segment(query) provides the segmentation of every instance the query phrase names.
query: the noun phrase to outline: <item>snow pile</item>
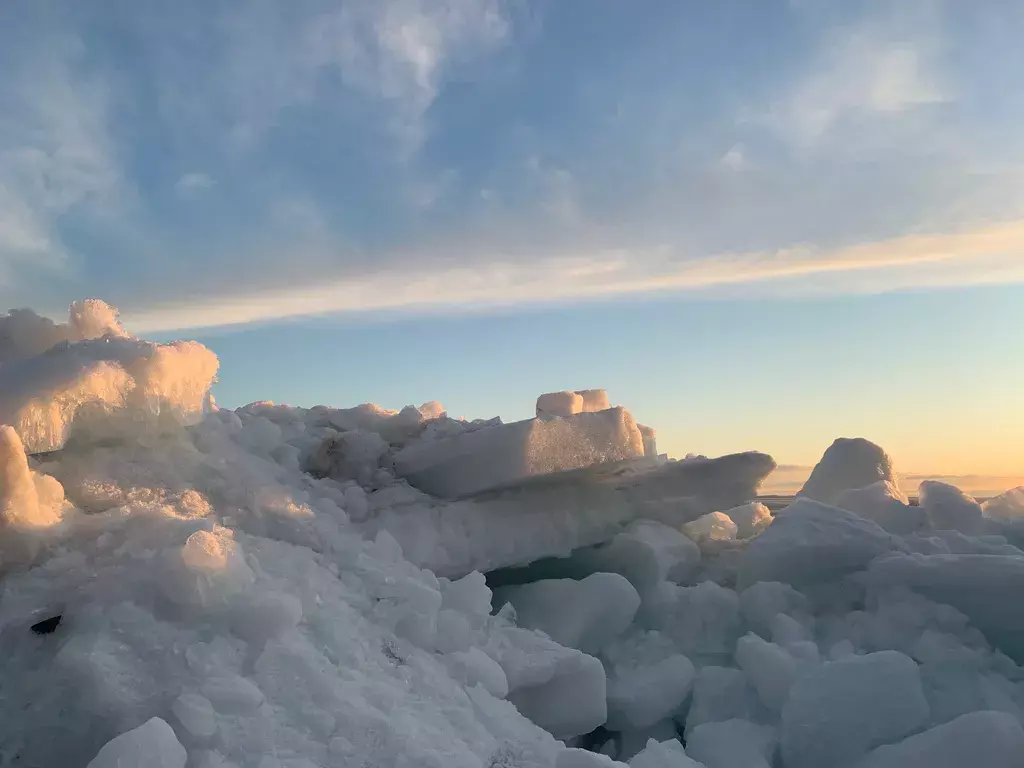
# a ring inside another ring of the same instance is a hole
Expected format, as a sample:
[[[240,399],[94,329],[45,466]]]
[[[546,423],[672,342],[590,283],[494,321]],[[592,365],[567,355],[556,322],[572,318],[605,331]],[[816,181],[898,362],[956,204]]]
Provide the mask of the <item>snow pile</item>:
[[[0,642],[7,670],[0,694],[0,765],[109,768],[325,768],[336,765],[456,768],[872,768],[942,766],[1005,768],[1024,764],[1024,616],[1013,596],[1024,587],[1024,492],[1018,489],[981,505],[948,486],[925,485],[920,508],[900,495],[885,451],[865,441],[837,441],[818,465],[802,497],[774,515],[756,499],[758,484],[776,465],[762,453],[672,461],[652,456],[643,431],[602,393],[578,392],[580,409],[516,424],[450,419],[437,402],[392,412],[375,406],[301,409],[261,402],[234,411],[213,409],[208,393],[217,360],[198,344],[154,345],[126,336],[109,306],[95,302],[76,305],[66,326],[20,311],[1,319],[0,376],[7,422],[0,429]]]

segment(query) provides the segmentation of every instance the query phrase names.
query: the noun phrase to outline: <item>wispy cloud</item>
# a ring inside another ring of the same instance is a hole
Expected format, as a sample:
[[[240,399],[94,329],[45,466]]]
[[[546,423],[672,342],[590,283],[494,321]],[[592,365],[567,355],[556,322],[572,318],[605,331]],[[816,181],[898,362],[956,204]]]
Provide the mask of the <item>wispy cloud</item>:
[[[215,179],[211,176],[207,174],[199,172],[191,172],[181,175],[175,183],[175,189],[184,193],[212,188],[216,183]]]
[[[424,138],[423,119],[450,73],[504,46],[511,34],[511,25],[499,0],[396,0],[384,3],[373,0],[358,0],[312,12],[296,11],[267,3],[247,4],[231,16],[225,26],[227,33],[226,58],[216,84],[227,95],[234,122],[232,133],[240,143],[251,144],[276,121],[279,111],[313,101],[345,100],[347,95],[337,90],[339,84],[375,104],[373,119],[381,117],[403,149],[416,149]]]
[[[790,94],[772,109],[769,120],[788,137],[801,144],[813,143],[846,117],[858,118],[894,116],[917,107],[949,101],[954,97],[950,84],[942,82],[934,66],[936,42],[927,29],[910,29],[888,17],[879,18],[872,16],[851,29],[842,28],[827,36],[817,59],[804,77],[795,83]]]
[[[23,54],[20,65],[0,79],[0,285],[10,285],[20,264],[54,268],[63,263],[66,253],[59,226],[63,216],[84,208],[96,211],[109,206],[117,197],[120,175],[108,126],[109,93],[106,84],[83,73],[76,60],[84,53],[80,41],[72,37],[54,37],[41,49]]]
[[[805,292],[810,278],[814,293],[878,292],[927,286],[1024,282],[1024,219],[956,233],[909,236],[827,252],[808,247],[769,253],[734,254],[687,260],[670,248],[641,253],[619,251],[581,255],[563,255],[531,263],[495,259],[482,266],[384,272],[351,279],[322,280],[310,285],[191,303],[161,305],[124,312],[127,326],[138,333],[240,325],[322,314],[351,314],[381,312],[437,312],[660,293],[748,289],[762,295]]]

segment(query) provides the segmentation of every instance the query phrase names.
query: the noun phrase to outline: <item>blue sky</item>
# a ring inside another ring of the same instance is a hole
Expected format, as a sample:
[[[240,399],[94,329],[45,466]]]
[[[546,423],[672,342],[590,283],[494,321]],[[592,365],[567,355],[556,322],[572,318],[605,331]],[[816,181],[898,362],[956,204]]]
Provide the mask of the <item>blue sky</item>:
[[[463,416],[526,416],[541,389],[602,386],[656,428],[673,454],[761,448],[788,462],[811,462],[837,434],[863,434],[888,446],[901,465],[919,471],[1024,473],[1023,406],[1013,385],[1024,371],[1021,328],[1024,273],[1024,57],[1024,7],[1018,2],[762,0],[612,2],[608,0],[395,0],[391,2],[184,2],[149,8],[107,0],[87,3],[35,1],[0,6],[0,300],[60,315],[73,299],[97,295],[120,307],[128,329],[153,337],[199,337],[222,356],[219,401],[233,406],[254,398],[347,405],[369,398],[391,406],[437,398]]]

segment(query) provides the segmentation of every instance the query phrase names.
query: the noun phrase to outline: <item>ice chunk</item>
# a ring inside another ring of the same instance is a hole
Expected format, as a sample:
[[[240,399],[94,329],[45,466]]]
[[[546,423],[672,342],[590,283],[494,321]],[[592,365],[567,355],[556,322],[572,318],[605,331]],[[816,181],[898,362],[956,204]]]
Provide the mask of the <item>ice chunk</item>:
[[[705,768],[702,764],[687,756],[682,744],[677,740],[671,740],[660,742],[650,739],[645,748],[634,756],[629,762],[630,768]]]
[[[214,735],[217,731],[216,715],[212,703],[204,696],[194,693],[183,693],[172,703],[172,711],[186,730],[196,738],[206,738]]]
[[[775,619],[780,613],[804,618],[809,616],[808,599],[789,585],[778,582],[760,581],[740,592],[740,604],[744,619],[750,629],[764,638],[771,637]]]
[[[937,481],[926,480],[919,485],[919,503],[934,530],[954,530],[969,536],[984,534],[985,523],[981,505],[974,499],[951,485]]]
[[[690,757],[701,762],[708,768],[770,768],[776,742],[775,730],[771,726],[761,725],[742,719],[734,719],[725,721],[708,723],[696,726],[687,738],[686,751]]]
[[[103,746],[86,768],[184,768],[187,758],[186,750],[178,741],[171,727],[162,719],[154,717],[138,727],[116,737]]]
[[[1024,603],[1006,596],[1024,593],[1024,558],[1006,555],[894,554],[873,562],[864,578],[867,584],[877,590],[908,588],[936,602],[952,606],[968,617],[985,635],[988,640],[1019,662],[1024,662]]]
[[[358,430],[354,430],[326,438],[316,451],[307,461],[305,469],[317,478],[329,477],[338,481],[353,480],[364,486],[370,485],[375,474],[381,467],[381,462],[390,449],[390,445],[377,433]]]
[[[644,606],[641,612],[644,624],[651,628],[660,630],[673,639],[683,653],[690,657],[730,657],[740,631],[739,600],[736,593],[713,582],[708,581],[693,587],[684,587],[663,583],[657,592]]]
[[[607,393],[604,389],[589,389],[585,390],[577,390],[576,394],[580,395],[583,401],[583,412],[587,413],[604,411],[611,408],[610,402]]]
[[[587,467],[597,464],[637,458],[644,456],[643,440],[631,415],[621,407],[596,413],[585,413],[549,421],[535,419],[463,433],[452,437],[412,444],[395,455],[395,470],[413,486],[433,495],[448,498],[456,498],[516,483],[528,478]]]
[[[909,505],[906,495],[892,482],[881,480],[876,483],[862,488],[844,490],[835,497],[835,506],[845,509],[867,519],[871,520],[890,533],[904,535],[919,530],[928,523],[923,509]]]
[[[712,512],[684,525],[683,532],[690,538],[698,541],[705,539],[716,541],[735,539],[738,531],[737,524],[726,514],[719,512]]]
[[[648,426],[638,424],[638,428],[642,436],[644,448],[644,455],[649,458],[658,457],[656,437],[656,430]]]
[[[743,671],[757,693],[761,701],[768,710],[776,714],[781,711],[797,674],[798,665],[795,659],[785,650],[774,643],[767,642],[758,636],[751,633],[741,638],[737,643],[735,654],[737,664]]]
[[[600,572],[620,574],[629,580],[642,597],[662,582],[684,583],[697,571],[701,557],[699,546],[680,531],[655,521],[639,520],[632,523],[605,544],[578,549],[568,557],[542,561],[525,570],[538,574],[535,578],[582,578]]]
[[[658,632],[633,631],[606,648],[603,654],[608,675],[608,727],[614,730],[641,730],[649,728],[675,714],[690,693],[695,675],[695,668],[688,658],[676,652],[673,642],[669,638]]]
[[[104,338],[55,347],[41,355],[0,365],[0,422],[15,427],[30,454],[61,449],[72,434],[87,434],[94,439],[137,434],[141,425],[162,429],[198,422],[206,412],[207,396],[218,367],[217,356],[196,341],[155,344],[127,338]]]
[[[602,754],[575,748],[568,748],[563,751],[559,752],[555,768],[626,768],[626,764],[614,760]]]
[[[988,518],[998,520],[1015,520],[1024,518],[1024,486],[1020,486],[988,500],[982,504],[983,513]]]
[[[36,556],[41,542],[39,536],[60,521],[63,502],[63,489],[55,479],[35,474],[31,469],[20,437],[12,427],[4,425],[0,427],[0,565],[28,562]]]
[[[875,524],[850,512],[808,499],[797,499],[793,504],[778,513],[770,527],[750,543],[740,562],[737,584],[742,589],[759,581],[778,581],[795,585],[818,583],[838,578],[864,568],[876,557],[887,552],[904,549],[902,543]]]
[[[606,681],[603,668],[599,661],[593,657],[580,653],[569,657],[560,665],[556,674],[543,684],[519,687],[509,693],[508,698],[522,714],[557,738],[567,738],[589,732],[606,721],[607,715],[606,692]]]
[[[507,678],[501,666],[477,647],[472,647],[465,651],[456,651],[442,658],[453,678],[468,686],[481,685],[495,698],[502,699],[506,697],[509,691]]]
[[[862,488],[880,481],[896,482],[891,459],[881,447],[863,438],[837,438],[826,451],[797,495],[832,505],[843,490]]]
[[[618,574],[596,573],[580,581],[569,579],[546,580],[520,586],[506,587],[496,590],[494,600],[497,606],[509,601],[515,608],[519,626],[541,630],[562,645],[588,652],[596,652],[624,631],[631,624],[640,604],[640,596],[628,580]]]
[[[929,708],[923,692],[918,666],[911,658],[895,651],[880,651],[826,663],[800,676],[794,684],[782,712],[781,739],[782,757],[787,768],[819,768],[823,766],[844,765],[877,746],[903,738],[921,726],[929,717]]]
[[[583,412],[583,398],[579,393],[571,391],[563,391],[544,394],[538,397],[536,404],[536,414],[537,418],[567,417]]]
[[[506,626],[501,631],[492,633],[483,652],[498,662],[504,671],[510,692],[508,698],[522,714],[558,738],[568,738],[590,732],[605,722],[607,715],[605,670],[599,660],[574,649],[563,647],[536,631]]]
[[[216,711],[228,714],[252,714],[264,700],[263,694],[259,687],[249,679],[233,674],[223,672],[216,676],[205,679],[201,685],[200,690]]]
[[[741,539],[748,539],[762,532],[771,524],[773,517],[768,507],[760,502],[751,502],[728,510],[724,513],[734,522],[737,528],[736,536]]]
[[[855,764],[855,768],[982,768],[1018,768],[1024,760],[1024,730],[1017,719],[1006,713],[993,711],[978,711],[963,715],[951,721],[910,737],[899,743],[879,747]]]
[[[5,316],[0,316],[0,364],[13,360],[40,355],[61,342],[74,342],[100,338],[107,335],[118,338],[127,336],[118,321],[116,310],[100,300],[87,299],[70,305],[69,322],[57,324],[27,309],[12,310]]]
[[[729,667],[712,666],[703,667],[698,673],[694,685],[692,702],[687,716],[685,731],[688,736],[695,727],[705,723],[748,718],[753,714],[756,708],[755,695],[742,671]]]

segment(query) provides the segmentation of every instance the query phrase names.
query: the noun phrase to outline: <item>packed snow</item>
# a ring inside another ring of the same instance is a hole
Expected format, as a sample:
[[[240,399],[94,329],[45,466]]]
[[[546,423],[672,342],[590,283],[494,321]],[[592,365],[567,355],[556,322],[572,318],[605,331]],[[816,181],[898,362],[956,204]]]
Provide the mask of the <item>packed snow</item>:
[[[765,453],[673,460],[657,454],[653,433],[601,390],[568,390],[538,397],[536,418],[520,422],[452,419],[436,401],[392,411],[377,406],[296,408],[265,401],[234,410],[217,408],[210,393],[219,364],[213,352],[194,342],[155,344],[131,337],[109,305],[93,299],[72,305],[68,322],[58,324],[22,309],[0,318],[0,646],[6,665],[0,685],[0,766],[27,768],[327,768],[331,766],[472,768],[1008,768],[1024,765],[1024,642],[1024,487],[982,503],[943,483],[924,482],[917,505],[899,492],[893,463],[882,448],[861,438],[835,441],[796,500],[773,514],[758,498],[758,486],[776,467]]]

